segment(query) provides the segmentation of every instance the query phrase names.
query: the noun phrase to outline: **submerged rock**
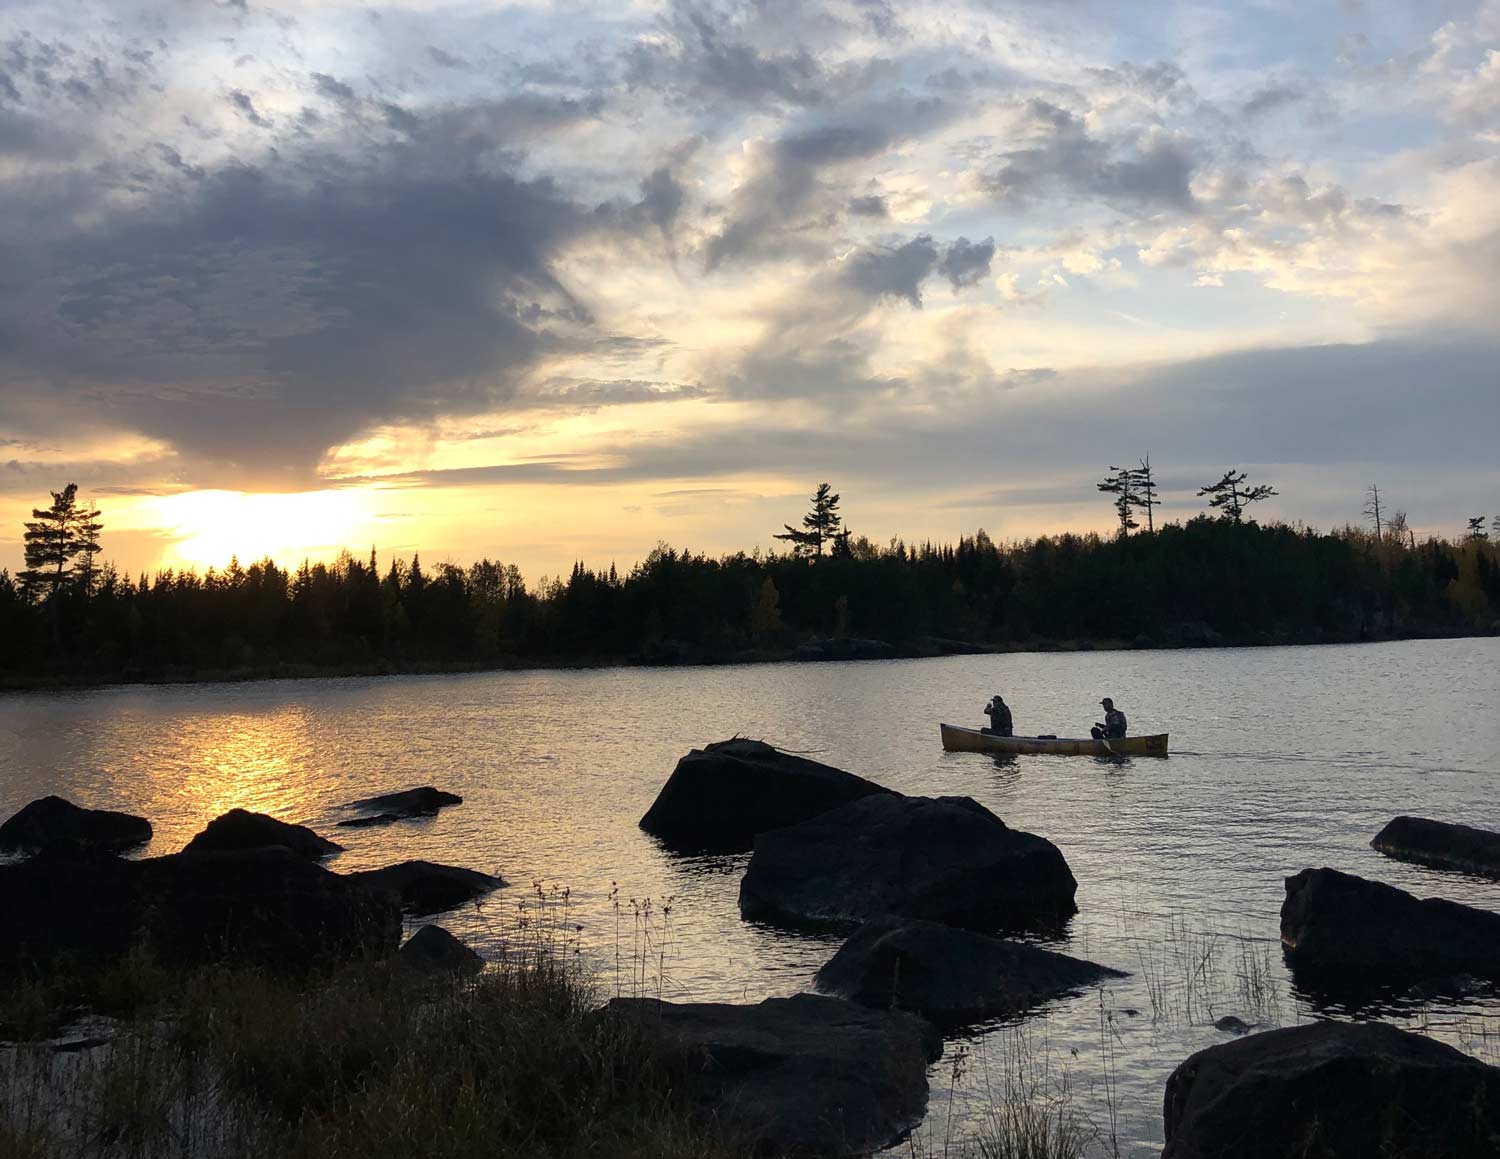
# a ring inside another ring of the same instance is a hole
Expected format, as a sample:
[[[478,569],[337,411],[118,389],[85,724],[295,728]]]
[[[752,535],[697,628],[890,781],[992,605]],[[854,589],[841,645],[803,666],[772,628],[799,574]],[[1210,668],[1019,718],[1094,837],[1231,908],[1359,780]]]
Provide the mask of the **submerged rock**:
[[[337,822],[337,827],[352,828],[368,828],[385,826],[416,817],[429,817],[436,816],[436,810],[425,813],[409,813],[399,814],[385,813],[355,818]]]
[[[1441,1043],[1379,1023],[1350,1024],[1322,1022],[1255,1034],[1198,1051],[1177,1067],[1166,1083],[1163,1114],[1166,1145],[1162,1159],[1364,1159],[1390,1155],[1410,1159],[1492,1159],[1500,1150],[1500,1068],[1489,1066]]]
[[[501,878],[465,868],[449,866],[418,860],[411,860],[377,870],[350,872],[340,876],[363,889],[391,894],[398,898],[405,913],[421,916],[455,908],[506,884]]]
[[[396,959],[399,965],[422,974],[471,974],[483,969],[484,961],[481,956],[446,930],[436,925],[424,925],[415,932],[397,952]]]
[[[299,970],[327,961],[390,954],[399,943],[400,910],[394,898],[357,888],[331,872],[280,847],[224,852],[178,854],[131,862],[84,848],[53,845],[22,865],[0,867],[0,924],[8,933],[0,942],[0,964],[56,967],[68,963],[88,965],[111,961],[139,946],[167,965],[195,965],[217,960]]]
[[[439,809],[463,803],[463,797],[430,787],[429,785],[375,796],[348,803],[345,807],[376,812],[395,820],[406,818],[435,816]],[[358,819],[339,823],[350,827],[365,824],[378,823]]]
[[[778,1156],[839,1156],[867,1154],[893,1141],[918,1121],[927,1106],[927,1065],[941,1055],[941,1038],[931,1025],[911,1015],[869,1010],[835,998],[802,993],[789,998],[772,998],[753,1006],[712,1003],[675,1004],[651,999],[617,998],[608,1003],[608,1014],[631,1022],[656,1044],[704,1113],[760,1154]]]
[[[1326,868],[1308,868],[1285,880],[1286,897],[1281,910],[1281,937],[1289,963],[1299,975],[1311,978],[1320,990],[1435,979],[1467,974],[1482,978],[1500,977],[1500,915],[1442,899],[1419,899],[1395,887]]]
[[[36,851],[55,841],[75,842],[108,851],[120,851],[148,842],[154,834],[150,822],[144,818],[121,812],[82,808],[59,796],[50,795],[33,801],[0,825],[0,851]]]
[[[743,917],[792,924],[845,925],[894,916],[923,919],[980,930],[1054,925],[1075,913],[1076,883],[1058,847],[1038,836],[1008,828],[998,817],[968,797],[925,798],[883,794],[867,797],[794,826],[758,835],[738,899]]]
[[[1500,877],[1500,833],[1461,825],[1407,816],[1399,816],[1386,825],[1370,843],[1376,850],[1395,859],[1492,877]]]
[[[678,851],[735,852],[750,850],[756,834],[795,824],[864,796],[892,793],[886,788],[831,766],[781,751],[761,741],[736,738],[693,750],[681,759],[649,810],[642,818],[639,826]]]
[[[286,848],[298,856],[315,861],[344,848],[340,845],[321,837],[308,827],[281,821],[267,815],[236,808],[213,820],[187,844],[183,853],[197,853],[241,851],[279,846]]]
[[[1125,976],[1123,972],[1028,945],[925,921],[885,918],[860,927],[817,974],[817,989],[877,1009],[900,1009],[917,1013],[943,1026],[955,1026],[992,1017],[1016,1015],[1048,999],[1087,987],[1103,978]]]

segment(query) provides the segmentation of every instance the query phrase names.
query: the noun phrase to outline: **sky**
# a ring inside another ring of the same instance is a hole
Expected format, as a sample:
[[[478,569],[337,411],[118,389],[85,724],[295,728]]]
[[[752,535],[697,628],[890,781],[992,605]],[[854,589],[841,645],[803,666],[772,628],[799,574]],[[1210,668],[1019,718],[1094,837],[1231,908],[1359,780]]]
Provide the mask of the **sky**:
[[[1202,511],[1196,489],[1235,467],[1278,490],[1257,515],[1328,528],[1359,521],[1370,483],[1420,532],[1459,535],[1468,516],[1500,509],[1500,2],[1067,0],[458,3],[250,0],[0,0],[0,566],[19,567],[21,520],[70,480],[104,511],[104,551],[127,571],[369,550],[463,563],[484,556],[557,575],[577,560],[628,567],[661,541],[703,552],[767,546],[822,480],[834,484],[849,529],[879,542],[1111,529],[1114,511],[1095,483],[1148,455],[1164,490],[1160,519]]]

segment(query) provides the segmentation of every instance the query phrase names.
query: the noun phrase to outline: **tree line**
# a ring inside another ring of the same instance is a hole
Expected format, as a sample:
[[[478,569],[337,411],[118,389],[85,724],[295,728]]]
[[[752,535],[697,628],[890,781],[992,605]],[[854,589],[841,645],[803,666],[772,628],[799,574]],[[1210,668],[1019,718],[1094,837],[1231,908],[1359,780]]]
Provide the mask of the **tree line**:
[[[1065,534],[999,544],[981,531],[954,544],[875,543],[842,527],[837,494],[823,488],[787,551],[706,555],[660,545],[627,573],[575,564],[569,575],[530,585],[515,565],[484,559],[467,566],[351,555],[289,569],[269,559],[199,573],[189,568],[133,578],[97,564],[99,515],[77,516],[76,489],[64,489],[28,544],[27,570],[14,577],[0,570],[0,677],[9,682],[131,680],[322,670],[397,671],[428,667],[598,663],[696,663],[787,656],[814,639],[883,640],[895,654],[933,654],[971,647],[1043,647],[1071,642],[1108,642],[1136,646],[1340,642],[1398,637],[1488,634],[1500,631],[1500,545],[1481,531],[1456,541],[1350,528],[1329,532],[1244,519],[1242,480],[1234,483],[1242,515],[1200,516],[1134,535]]]

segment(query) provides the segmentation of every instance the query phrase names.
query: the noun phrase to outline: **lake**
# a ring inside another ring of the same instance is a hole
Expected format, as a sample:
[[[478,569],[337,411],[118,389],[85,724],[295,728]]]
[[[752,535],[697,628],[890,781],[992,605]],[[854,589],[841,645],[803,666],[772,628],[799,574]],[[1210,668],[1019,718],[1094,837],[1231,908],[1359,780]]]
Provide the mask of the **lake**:
[[[968,794],[1014,826],[1054,840],[1078,877],[1078,912],[1058,948],[1132,973],[1088,993],[1049,1004],[1019,1025],[979,1027],[933,1068],[931,1113],[918,1134],[935,1148],[967,1131],[988,1097],[1019,1071],[1044,1097],[1064,1101],[1129,1155],[1160,1151],[1163,1082],[1189,1052],[1228,1038],[1211,1024],[1226,1013],[1270,1025],[1341,1015],[1296,992],[1282,961],[1277,932],[1284,877],[1308,866],[1331,866],[1417,892],[1500,910],[1500,884],[1393,862],[1369,849],[1369,839],[1393,816],[1406,812],[1500,830],[1500,639],[1474,639],[1353,646],[996,655],[925,660],[675,669],[617,669],[116,688],[0,697],[0,817],[47,793],[148,816],[157,830],[148,854],[176,851],[210,819],[235,805],[310,824],[349,847],[328,864],[341,871],[418,857],[503,873],[512,887],[441,922],[483,951],[499,951],[539,882],[556,915],[563,889],[579,947],[600,971],[600,987],[689,999],[749,1001],[804,990],[839,939],[784,933],[740,921],[735,900],[747,856],[674,858],[636,827],[683,752],[734,734],[763,738],[911,794]],[[1013,706],[1017,733],[1086,734],[1107,694],[1128,714],[1132,733],[1171,731],[1171,758],[1125,760],[942,753],[937,722],[982,725],[981,706],[997,691]],[[1500,999],[1476,995],[1394,1003],[1382,1014],[1500,1064]],[[432,784],[466,798],[436,818],[379,829],[333,830],[343,801],[413,784]]]

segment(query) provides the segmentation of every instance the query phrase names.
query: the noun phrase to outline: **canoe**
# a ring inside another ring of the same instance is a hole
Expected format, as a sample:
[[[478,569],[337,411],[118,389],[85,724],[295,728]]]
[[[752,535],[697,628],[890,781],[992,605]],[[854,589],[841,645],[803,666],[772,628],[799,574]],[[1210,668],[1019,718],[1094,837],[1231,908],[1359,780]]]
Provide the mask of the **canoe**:
[[[1091,738],[1043,738],[1022,736],[1004,737],[982,733],[981,730],[940,723],[943,748],[947,751],[1005,753],[1036,753],[1060,755],[1119,756],[1168,756],[1168,734],[1142,735],[1104,741]]]

